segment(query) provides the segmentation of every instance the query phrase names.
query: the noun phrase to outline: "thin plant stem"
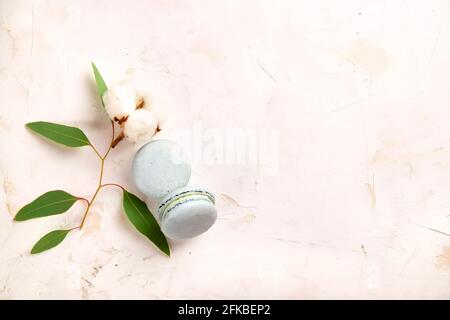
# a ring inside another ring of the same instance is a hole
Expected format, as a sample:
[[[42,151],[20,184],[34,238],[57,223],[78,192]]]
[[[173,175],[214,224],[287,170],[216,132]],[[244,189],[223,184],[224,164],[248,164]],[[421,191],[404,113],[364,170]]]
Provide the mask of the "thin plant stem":
[[[94,145],[90,144],[89,145],[100,159],[102,159],[102,156],[101,155],[95,147]]]
[[[85,201],[88,206],[90,202],[88,199],[81,197],[76,198],[79,200]]]
[[[87,203],[88,204],[83,216],[80,226],[76,228],[82,229],[86,221],[86,219],[91,208],[91,207],[100,191],[103,186],[102,183],[104,170],[105,160],[111,151],[115,136],[115,130],[114,123],[115,122],[111,121],[112,129],[112,137],[111,142],[104,156],[101,156],[100,154],[92,144],[91,146],[96,153],[99,157],[101,162],[99,178],[97,188],[95,192],[90,201],[86,199]]]
[[[112,148],[115,138],[115,130],[114,121],[111,121],[112,131],[112,137],[111,142],[107,151],[103,157],[102,159],[104,160],[109,154]]]
[[[117,187],[123,190],[124,192],[125,190],[125,188],[118,184],[112,183],[106,183],[108,184],[104,184],[100,186],[103,187],[112,186]]]
[[[103,177],[104,165],[105,159],[101,159],[101,165],[99,181],[97,188],[86,209],[81,223],[79,227],[80,231],[84,225],[90,209],[98,194],[101,188],[102,181]]]

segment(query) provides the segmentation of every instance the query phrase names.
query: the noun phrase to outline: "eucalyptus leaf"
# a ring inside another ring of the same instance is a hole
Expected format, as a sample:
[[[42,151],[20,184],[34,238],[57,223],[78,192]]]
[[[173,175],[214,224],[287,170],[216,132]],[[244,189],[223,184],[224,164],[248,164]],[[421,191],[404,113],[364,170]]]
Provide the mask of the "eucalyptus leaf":
[[[56,246],[62,242],[70,231],[70,229],[68,230],[56,230],[49,233],[42,237],[33,247],[31,251],[31,254],[37,254],[52,248]]]
[[[55,191],[50,191],[42,195],[30,203],[24,206],[16,215],[14,219],[16,221],[23,221],[35,218],[50,216],[60,214],[66,212],[79,198],[76,197],[64,191],[60,190],[53,190]]]
[[[96,83],[98,92],[101,98],[102,98],[104,93],[107,91],[107,87],[105,82],[99,71],[94,63],[92,63],[92,66]]]
[[[85,134],[78,128],[59,124],[47,122],[40,121],[38,122],[27,123],[26,126],[35,132],[53,141],[64,145],[70,147],[80,147],[90,145],[89,141]]]
[[[156,220],[148,208],[144,201],[140,200],[137,196],[125,190],[123,192],[123,207],[127,216],[131,223],[135,226],[138,231],[144,235],[158,247],[162,251],[167,255],[170,256],[170,249],[166,238],[162,232]]]

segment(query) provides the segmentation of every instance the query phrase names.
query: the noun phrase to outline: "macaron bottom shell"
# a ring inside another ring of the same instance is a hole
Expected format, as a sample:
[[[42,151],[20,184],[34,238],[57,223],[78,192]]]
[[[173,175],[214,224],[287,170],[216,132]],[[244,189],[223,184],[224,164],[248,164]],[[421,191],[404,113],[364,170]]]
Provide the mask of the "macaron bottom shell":
[[[165,214],[161,224],[162,232],[168,237],[175,240],[188,239],[199,235],[207,231],[215,222],[217,218],[217,211],[213,203],[201,197],[190,197],[189,199],[185,199],[176,204]]]

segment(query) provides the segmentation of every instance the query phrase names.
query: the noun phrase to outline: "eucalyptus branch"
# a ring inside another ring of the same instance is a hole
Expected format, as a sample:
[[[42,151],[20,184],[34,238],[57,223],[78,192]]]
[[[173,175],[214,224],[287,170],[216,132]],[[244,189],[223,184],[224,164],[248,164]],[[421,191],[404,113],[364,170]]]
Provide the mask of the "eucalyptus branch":
[[[104,168],[105,161],[110,152],[112,148],[113,141],[115,140],[115,128],[114,123],[115,122],[111,121],[112,129],[112,137],[111,142],[104,156],[100,156],[99,155],[101,164],[100,167],[100,171],[98,183],[97,188],[95,192],[90,201],[88,201],[88,205],[84,213],[81,223],[78,228],[81,230],[83,227],[86,221],[86,219],[93,204],[99,192],[102,187],[102,182],[103,178]],[[96,149],[92,145],[90,146],[92,146],[95,151]]]

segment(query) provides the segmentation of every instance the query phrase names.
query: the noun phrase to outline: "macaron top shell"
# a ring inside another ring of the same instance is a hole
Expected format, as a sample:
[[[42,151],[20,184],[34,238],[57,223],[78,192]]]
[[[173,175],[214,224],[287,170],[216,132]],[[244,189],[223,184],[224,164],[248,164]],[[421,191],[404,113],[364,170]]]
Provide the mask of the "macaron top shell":
[[[196,187],[185,187],[177,190],[171,193],[163,199],[158,209],[158,213],[161,223],[161,229],[166,236],[172,239],[185,239],[197,236],[205,232],[215,223],[217,216],[217,211],[214,205],[214,196],[206,190]]]
[[[191,174],[191,168],[188,156],[182,147],[170,140],[153,140],[145,145],[137,152],[133,161],[132,169],[134,182],[139,191],[151,198],[159,198],[163,197],[173,190],[187,185]]]

